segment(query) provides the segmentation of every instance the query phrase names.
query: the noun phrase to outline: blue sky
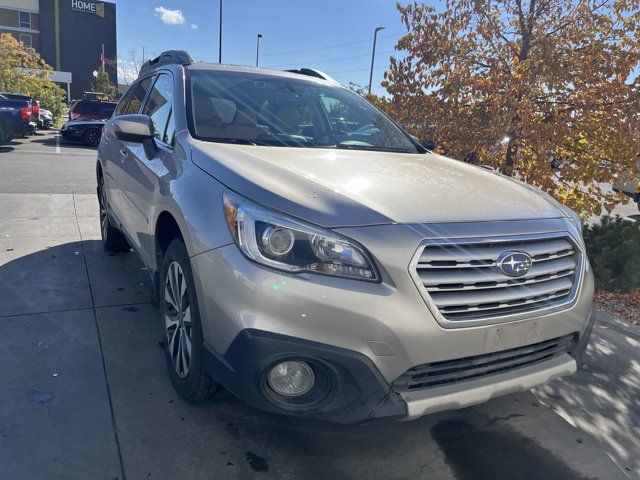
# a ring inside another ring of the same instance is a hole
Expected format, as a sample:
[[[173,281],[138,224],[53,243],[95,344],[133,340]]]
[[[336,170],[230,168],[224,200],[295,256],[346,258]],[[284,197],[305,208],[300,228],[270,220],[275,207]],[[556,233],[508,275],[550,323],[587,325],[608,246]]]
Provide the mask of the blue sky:
[[[375,26],[385,26],[385,30],[379,32],[373,86],[373,93],[385,93],[379,85],[396,43],[405,30],[393,0],[223,0],[223,63],[255,65],[256,34],[261,33],[260,65],[282,69],[306,66],[323,70],[345,85],[352,81],[365,86],[368,82],[373,32]],[[186,49],[196,60],[217,61],[219,0],[121,0],[117,2],[118,53],[121,59],[127,60],[132,50],[141,59],[144,45],[147,57],[168,49]]]

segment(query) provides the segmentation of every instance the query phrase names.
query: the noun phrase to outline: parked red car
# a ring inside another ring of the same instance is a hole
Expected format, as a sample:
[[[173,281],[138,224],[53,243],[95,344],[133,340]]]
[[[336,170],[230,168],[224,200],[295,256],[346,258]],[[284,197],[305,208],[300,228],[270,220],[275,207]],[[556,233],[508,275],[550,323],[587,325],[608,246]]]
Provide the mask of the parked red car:
[[[117,104],[116,102],[111,102],[96,100],[84,99],[76,102],[70,110],[69,114],[70,120],[85,119],[105,120],[111,118]]]

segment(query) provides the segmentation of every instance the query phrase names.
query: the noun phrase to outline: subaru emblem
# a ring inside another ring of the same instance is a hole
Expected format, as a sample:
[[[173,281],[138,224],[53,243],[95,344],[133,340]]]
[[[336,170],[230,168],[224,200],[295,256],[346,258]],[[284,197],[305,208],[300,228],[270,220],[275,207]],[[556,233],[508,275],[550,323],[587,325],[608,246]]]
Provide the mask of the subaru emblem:
[[[497,265],[503,273],[511,277],[519,277],[528,273],[532,265],[532,258],[526,253],[518,251],[505,251],[498,258]]]

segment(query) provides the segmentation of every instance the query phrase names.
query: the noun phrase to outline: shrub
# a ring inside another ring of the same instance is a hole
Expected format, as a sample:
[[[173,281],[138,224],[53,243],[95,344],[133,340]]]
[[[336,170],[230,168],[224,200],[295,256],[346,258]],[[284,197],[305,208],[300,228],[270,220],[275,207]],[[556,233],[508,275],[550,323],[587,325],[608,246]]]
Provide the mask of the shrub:
[[[619,217],[604,216],[599,223],[584,228],[584,238],[588,254],[594,273],[597,290],[618,291],[624,292],[640,287],[640,225],[636,222],[625,220]]]

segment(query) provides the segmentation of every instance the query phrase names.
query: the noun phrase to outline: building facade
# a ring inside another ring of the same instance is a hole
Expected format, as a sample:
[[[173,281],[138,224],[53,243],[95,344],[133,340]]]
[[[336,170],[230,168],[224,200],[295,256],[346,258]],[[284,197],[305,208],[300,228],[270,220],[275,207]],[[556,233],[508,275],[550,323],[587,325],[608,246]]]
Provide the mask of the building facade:
[[[113,84],[117,85],[117,74],[116,7],[114,3],[91,0],[0,0],[0,33],[9,33],[26,45],[33,47],[55,71],[52,76],[53,80],[62,85],[68,93],[69,100],[82,98],[85,92],[94,90],[94,71],[104,68]]]

